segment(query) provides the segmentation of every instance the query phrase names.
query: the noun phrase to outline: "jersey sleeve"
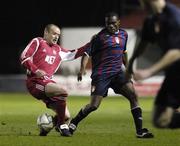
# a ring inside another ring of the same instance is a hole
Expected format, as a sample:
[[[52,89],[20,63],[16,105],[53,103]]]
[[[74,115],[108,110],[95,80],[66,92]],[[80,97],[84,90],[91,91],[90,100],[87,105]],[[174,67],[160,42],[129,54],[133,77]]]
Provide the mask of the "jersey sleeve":
[[[88,43],[83,46],[77,49],[72,50],[68,50],[63,48],[61,48],[61,50],[59,54],[63,62],[64,61],[68,61],[73,60],[83,55],[88,49],[90,45],[90,43]]]
[[[30,71],[34,73],[36,72],[37,68],[37,66],[33,64],[33,56],[36,52],[38,50],[39,44],[39,40],[38,38],[34,38],[26,47],[22,53],[20,57],[20,61],[23,66]]]
[[[76,50],[78,50],[76,55],[75,58],[77,58],[83,55],[84,53],[87,54],[87,53],[90,49],[91,45],[90,46],[91,43],[89,41],[88,43],[81,47]]]

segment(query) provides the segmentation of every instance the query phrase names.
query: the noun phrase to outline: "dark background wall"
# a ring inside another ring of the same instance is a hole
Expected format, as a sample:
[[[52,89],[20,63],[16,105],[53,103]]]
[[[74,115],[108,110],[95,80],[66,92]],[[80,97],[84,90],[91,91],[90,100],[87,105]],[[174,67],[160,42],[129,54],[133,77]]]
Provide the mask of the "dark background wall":
[[[124,0],[90,0],[92,1],[85,0],[83,1],[73,0],[43,1],[34,0],[18,1],[7,1],[3,1],[4,4],[1,4],[0,9],[0,19],[1,33],[0,46],[1,50],[0,65],[1,67],[0,74],[22,73],[21,67],[19,63],[19,57],[20,53],[24,48],[29,41],[34,37],[43,35],[43,29],[46,24],[50,23],[54,23],[62,27],[69,27],[92,26],[99,26],[103,25],[103,18],[105,13],[111,10],[114,10],[123,15],[124,13],[121,3],[124,3]],[[125,0],[132,5],[137,5],[137,2],[130,2],[133,0]]]
[[[104,17],[105,13],[111,11],[117,11],[124,21],[127,27],[136,27],[129,23],[129,18],[136,18],[137,14],[138,14],[139,18],[143,17],[143,13],[137,13],[140,8],[139,4],[137,0],[84,0],[80,1],[76,0],[52,0],[50,1],[46,0],[40,1],[36,0],[12,1],[6,0],[1,3],[0,10],[0,24],[1,32],[0,47],[1,51],[0,64],[0,74],[15,74],[22,73],[23,71],[19,63],[19,56],[21,52],[27,44],[33,37],[42,36],[43,32],[44,26],[49,23],[54,23],[62,27],[100,26],[104,26]],[[136,24],[134,20],[132,21]],[[122,23],[123,26],[123,20]]]

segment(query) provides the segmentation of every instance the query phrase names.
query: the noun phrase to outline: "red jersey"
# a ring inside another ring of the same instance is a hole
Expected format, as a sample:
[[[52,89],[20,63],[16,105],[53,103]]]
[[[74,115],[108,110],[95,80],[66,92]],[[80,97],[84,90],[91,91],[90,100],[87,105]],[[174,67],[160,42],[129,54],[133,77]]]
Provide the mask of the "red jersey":
[[[39,37],[31,40],[22,53],[20,58],[21,62],[21,64],[27,68],[27,72],[30,77],[32,77],[36,75],[34,74],[38,68],[46,72],[47,74],[46,76],[50,78],[52,77],[59,67],[62,61],[66,61],[75,59],[81,56],[87,48],[87,46],[85,46],[90,44],[87,44],[84,46],[78,49],[74,50],[68,50],[63,48],[56,44],[54,45],[49,45],[45,39]]]

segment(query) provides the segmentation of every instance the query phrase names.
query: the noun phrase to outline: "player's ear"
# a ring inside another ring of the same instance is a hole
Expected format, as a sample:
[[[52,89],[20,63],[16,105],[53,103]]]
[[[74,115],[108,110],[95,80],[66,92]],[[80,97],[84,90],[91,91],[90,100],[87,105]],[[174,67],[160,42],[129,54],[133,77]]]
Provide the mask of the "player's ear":
[[[48,33],[47,29],[44,29],[44,35],[47,35]]]
[[[47,29],[44,29],[44,38],[48,39],[47,38],[48,34],[49,33]]]

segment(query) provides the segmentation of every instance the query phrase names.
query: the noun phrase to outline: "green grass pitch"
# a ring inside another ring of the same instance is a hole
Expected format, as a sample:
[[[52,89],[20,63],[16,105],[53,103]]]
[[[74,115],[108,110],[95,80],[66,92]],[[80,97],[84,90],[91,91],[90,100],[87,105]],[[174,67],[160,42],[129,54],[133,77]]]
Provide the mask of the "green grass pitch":
[[[150,139],[137,139],[135,136],[135,130],[130,110],[128,101],[122,97],[109,97],[104,99],[99,109],[90,115],[80,123],[77,130],[72,137],[62,137],[54,130],[46,137],[42,137],[38,136],[38,129],[36,123],[37,116],[42,113],[47,112],[51,114],[55,114],[50,110],[48,110],[42,102],[35,99],[28,94],[18,93],[0,93],[0,146],[180,146],[180,130],[167,130],[157,129],[152,126],[151,121],[151,113],[153,102],[153,98],[139,98],[140,104],[143,110],[144,127],[148,127],[154,134],[156,138]],[[89,101],[89,97],[81,97],[69,96],[68,99],[68,104],[72,117],[78,112],[81,107],[85,105]]]

